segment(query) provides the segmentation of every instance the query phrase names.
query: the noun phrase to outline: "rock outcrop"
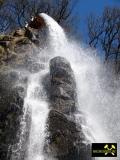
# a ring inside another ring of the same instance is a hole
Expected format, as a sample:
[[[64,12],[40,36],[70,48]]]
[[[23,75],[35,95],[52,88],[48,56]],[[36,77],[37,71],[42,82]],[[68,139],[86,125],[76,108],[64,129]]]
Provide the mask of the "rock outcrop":
[[[50,62],[50,68],[51,86],[50,96],[51,102],[51,108],[55,109],[61,112],[66,114],[70,114],[71,112],[75,112],[76,108],[77,97],[76,96],[76,87],[75,83],[74,76],[73,72],[69,63],[65,58],[59,57],[54,57]]]
[[[64,58],[60,57],[54,57],[50,62],[50,92],[49,90],[50,98],[50,112],[48,118],[48,122],[47,127],[49,135],[46,139],[45,151],[49,156],[52,155],[59,160],[93,160],[91,157],[91,147],[90,143],[87,139],[82,129],[81,124],[78,124],[75,117],[76,111],[78,114],[77,108],[78,103],[77,105],[76,87],[74,75],[69,62]]]
[[[34,52],[34,55],[38,48],[37,47],[44,47],[47,40],[47,28],[44,21],[42,17],[38,16],[35,16],[28,24],[28,25],[23,28],[19,28],[17,29],[13,32],[7,35],[0,35],[0,67],[9,64],[9,67],[12,63],[14,66],[19,64],[19,62],[22,66],[25,64],[24,61],[25,57],[29,55],[29,58]],[[22,61],[22,65],[21,63]]]
[[[17,151],[17,145],[19,142],[21,132],[20,127],[21,129],[21,118],[23,114],[23,109],[24,99],[26,92],[26,77],[20,77],[19,72],[15,71],[7,71],[3,73],[0,73],[0,159],[3,160],[10,160],[13,153],[15,151],[14,155],[15,154],[19,154],[17,153],[22,151]],[[24,140],[23,148],[22,152],[24,152],[23,154],[25,154],[25,148],[26,147],[24,147],[28,137],[27,136],[29,133],[30,132],[26,132],[24,136],[26,136],[26,137]],[[26,121],[30,124],[30,116],[26,117]],[[31,127],[28,127],[28,131],[29,129]],[[21,157],[22,159],[24,158],[22,157]]]

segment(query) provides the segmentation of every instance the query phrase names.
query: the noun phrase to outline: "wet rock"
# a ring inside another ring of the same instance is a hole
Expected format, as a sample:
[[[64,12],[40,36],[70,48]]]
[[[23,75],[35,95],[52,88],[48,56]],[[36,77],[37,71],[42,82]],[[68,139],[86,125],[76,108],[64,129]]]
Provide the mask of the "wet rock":
[[[3,160],[10,160],[10,159],[12,152],[11,148],[19,142],[20,128],[20,124],[21,118],[23,114],[23,108],[25,93],[25,85],[17,86],[17,84],[19,81],[20,80],[18,72],[14,71],[8,72],[10,71],[8,71],[4,73],[0,73],[0,142],[1,146],[0,151],[0,159]]]
[[[49,133],[46,139],[45,152],[46,153],[50,156],[54,156],[53,157],[58,159],[59,160],[91,160],[95,159],[91,157],[91,146],[90,142],[84,143],[86,142],[86,138],[84,133],[80,124],[78,125],[76,121],[75,122],[75,117],[71,115],[72,116],[69,116],[60,112],[55,110],[51,110],[49,114],[48,121],[48,133]]]
[[[77,130],[76,125],[74,122],[69,120],[69,118],[63,114],[55,110],[51,110],[49,114],[49,128],[48,126],[50,135],[49,139],[50,138],[49,142],[50,144],[50,148],[49,148],[53,153],[53,155],[55,155],[59,157],[59,156],[66,155],[68,154],[71,149],[72,151],[72,149],[75,145],[76,139],[77,141],[78,134]]]
[[[76,87],[75,83],[74,76],[73,72],[69,63],[65,58],[59,57],[54,57],[50,62],[50,68],[51,86],[50,96],[51,102],[51,107],[54,109],[58,110],[63,113],[67,113],[68,114],[75,111],[76,109],[76,101],[77,103],[76,94]]]
[[[39,72],[39,71],[44,69],[45,67],[44,63],[41,63],[37,62],[37,59],[33,57],[30,57],[26,56],[24,60],[25,61],[24,64],[26,65],[24,65],[27,70],[32,73],[36,73]]]
[[[62,57],[54,57],[50,62],[50,83],[48,80],[48,85],[50,89],[48,91],[50,99],[50,111],[48,116],[47,127],[47,132],[48,132],[44,149],[45,153],[50,157],[54,157],[55,159],[62,160],[94,160],[91,156],[91,146],[90,142],[86,137],[86,136],[82,127],[83,122],[81,121],[86,121],[82,117],[82,113],[78,111],[77,107],[78,107],[76,91],[76,87],[74,75],[69,62],[64,58]],[[78,118],[79,116],[80,118],[79,122],[76,118],[76,113]]]

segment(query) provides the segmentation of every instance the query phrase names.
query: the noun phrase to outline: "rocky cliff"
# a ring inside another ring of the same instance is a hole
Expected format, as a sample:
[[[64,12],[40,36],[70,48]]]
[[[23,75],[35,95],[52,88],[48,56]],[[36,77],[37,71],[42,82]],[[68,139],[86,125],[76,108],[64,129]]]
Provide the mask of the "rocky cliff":
[[[28,74],[37,72],[42,69],[42,66],[38,63],[36,61],[34,57],[37,56],[38,49],[38,45],[42,45],[42,44],[39,40],[38,34],[40,37],[38,30],[35,29],[28,26],[27,28],[18,29],[12,33],[8,35],[0,35],[0,160],[9,160],[11,159],[18,160],[24,159],[26,152],[26,147],[27,149],[26,142],[27,142],[29,138],[30,120],[30,115],[26,115],[25,120],[26,118],[27,127],[26,132],[24,136],[24,140],[22,145],[22,149],[21,150],[19,144],[21,132],[20,127],[21,129],[21,119],[23,115],[23,110],[24,100],[26,93],[27,86],[28,80]],[[15,156],[13,157],[15,158],[11,158],[11,155]]]

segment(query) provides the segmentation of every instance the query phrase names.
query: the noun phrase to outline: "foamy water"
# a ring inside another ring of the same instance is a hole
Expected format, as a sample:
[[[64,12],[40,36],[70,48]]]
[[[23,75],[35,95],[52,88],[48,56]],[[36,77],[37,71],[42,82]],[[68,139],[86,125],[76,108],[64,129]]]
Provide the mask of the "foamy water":
[[[27,96],[25,100],[25,107],[29,107],[31,110],[31,123],[30,138],[28,148],[28,155],[27,159],[30,160],[44,160],[43,151],[44,144],[45,132],[46,121],[48,113],[48,107],[47,98],[45,92],[41,83],[42,83],[42,79],[41,78],[45,75],[45,71],[41,71],[41,72],[30,76],[30,79],[28,89]]]
[[[78,109],[84,113],[86,121],[86,124],[81,124],[84,134],[85,132],[86,137],[91,143],[94,142],[106,143],[109,142],[117,142],[119,147],[120,120],[119,116],[120,110],[120,95],[117,88],[113,95],[111,92],[106,91],[106,76],[103,72],[104,70],[102,64],[98,59],[98,58],[93,56],[93,51],[85,49],[79,44],[75,42],[70,40],[68,41],[66,36],[62,28],[50,17],[43,13],[39,15],[41,15],[44,19],[49,30],[49,42],[53,50],[45,49],[39,53],[39,58],[43,57],[43,53],[48,59],[45,63],[48,65],[50,59],[56,56],[61,56],[65,57],[69,61],[74,72],[77,85],[78,102],[79,104]],[[28,155],[26,160],[44,160],[43,150],[45,135],[45,129],[47,117],[49,112],[47,98],[44,90],[42,84],[42,79],[47,72],[50,70],[46,67],[46,69],[36,74],[32,74],[29,76],[29,80],[26,98],[25,99],[25,108],[29,107],[31,111],[31,125],[30,138],[28,148]],[[76,119],[79,124],[79,118],[76,113]],[[118,155],[118,158],[114,158],[114,160],[119,160],[120,158]],[[41,62],[38,58],[38,62],[41,63]],[[98,159],[103,160],[103,157]],[[120,150],[120,148],[117,149]]]

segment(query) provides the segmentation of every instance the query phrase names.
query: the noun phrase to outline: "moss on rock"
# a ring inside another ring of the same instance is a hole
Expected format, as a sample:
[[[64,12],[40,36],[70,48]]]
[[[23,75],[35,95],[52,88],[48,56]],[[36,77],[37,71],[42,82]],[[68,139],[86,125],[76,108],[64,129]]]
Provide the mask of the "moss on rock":
[[[28,35],[26,35],[26,29],[24,28],[22,29],[18,29],[9,35],[0,35],[0,71],[2,67],[3,69],[3,65],[7,65],[9,67],[13,64],[15,66],[20,63],[18,60],[20,59],[22,65],[23,65],[24,61],[24,56],[25,58],[26,53],[31,52],[31,50],[34,46],[33,42],[31,41]]]
[[[11,35],[0,35],[0,41],[11,41],[13,38]]]

